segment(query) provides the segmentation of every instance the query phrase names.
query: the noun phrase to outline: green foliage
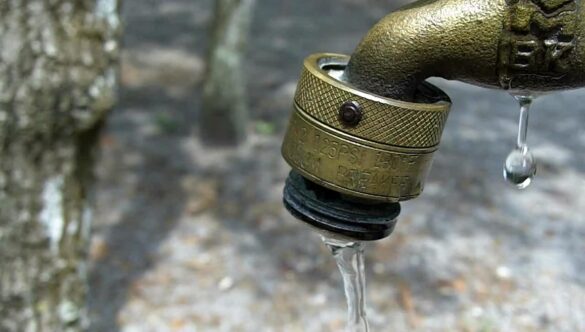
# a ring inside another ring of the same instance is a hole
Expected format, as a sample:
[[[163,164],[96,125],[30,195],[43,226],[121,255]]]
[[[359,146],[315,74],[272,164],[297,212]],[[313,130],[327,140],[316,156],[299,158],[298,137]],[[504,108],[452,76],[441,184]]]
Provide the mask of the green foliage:
[[[265,121],[257,121],[255,124],[255,131],[260,134],[265,135],[272,135],[276,132],[276,127],[273,123]]]
[[[158,113],[154,115],[154,122],[157,128],[161,133],[166,134],[172,134],[177,132],[179,128],[179,123],[176,118],[171,115],[167,113]]]

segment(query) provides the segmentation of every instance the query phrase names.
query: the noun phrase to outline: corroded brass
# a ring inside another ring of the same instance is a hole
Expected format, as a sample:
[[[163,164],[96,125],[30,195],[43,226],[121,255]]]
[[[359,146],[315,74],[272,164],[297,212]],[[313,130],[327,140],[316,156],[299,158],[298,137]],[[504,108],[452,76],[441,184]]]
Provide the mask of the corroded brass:
[[[546,91],[575,88],[585,85],[585,8],[579,0],[423,0],[410,5],[387,16],[370,31],[353,54],[346,73],[348,81],[366,91],[403,100],[412,100],[417,86],[427,78],[433,76],[463,81],[482,86],[514,90]]]
[[[579,0],[421,0],[388,15],[369,32],[351,57],[327,54],[313,55],[306,60],[295,98],[294,110],[283,147],[283,155],[293,168],[304,176],[326,187],[350,196],[390,201],[398,201],[416,197],[421,191],[430,166],[433,152],[437,149],[450,106],[448,98],[424,81],[430,77],[441,77],[514,92],[543,92],[581,87],[585,82],[585,8]]]
[[[413,198],[420,194],[432,160],[432,156],[439,143],[442,131],[448,115],[450,103],[446,101],[426,104],[405,102],[377,96],[357,89],[330,74],[329,70],[334,72],[344,68],[349,60],[347,56],[331,54],[316,54],[306,59],[295,97],[294,109],[283,145],[283,156],[292,167],[304,176],[326,187],[351,196],[388,201],[398,201]],[[356,125],[349,125],[340,117],[339,109],[348,102],[358,105],[361,111],[361,119]],[[445,100],[449,99],[437,89],[428,85],[427,89]]]

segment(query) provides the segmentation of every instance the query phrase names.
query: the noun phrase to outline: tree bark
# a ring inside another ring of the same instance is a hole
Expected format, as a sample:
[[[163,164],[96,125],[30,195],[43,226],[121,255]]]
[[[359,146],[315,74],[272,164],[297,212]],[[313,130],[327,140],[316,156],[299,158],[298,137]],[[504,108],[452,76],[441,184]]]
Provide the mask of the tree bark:
[[[255,0],[216,0],[214,22],[212,30],[212,43],[207,62],[207,73],[203,91],[203,107],[200,117],[200,137],[204,143],[215,145],[236,145],[245,140],[248,114],[244,68],[242,61],[246,47]]]
[[[120,28],[118,18],[119,0],[1,0],[0,5],[0,331],[79,331],[88,328],[86,307],[86,255],[90,231],[92,170],[97,138],[105,116],[114,104]]]

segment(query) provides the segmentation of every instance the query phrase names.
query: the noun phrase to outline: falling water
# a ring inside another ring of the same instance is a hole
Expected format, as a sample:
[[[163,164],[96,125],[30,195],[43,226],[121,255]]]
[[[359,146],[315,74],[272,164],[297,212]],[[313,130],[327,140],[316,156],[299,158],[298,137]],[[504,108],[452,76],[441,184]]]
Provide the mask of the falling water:
[[[520,113],[518,129],[518,135],[515,149],[510,152],[505,161],[503,172],[505,179],[520,189],[525,189],[530,185],[536,172],[536,163],[527,143],[527,137],[529,114],[530,108],[535,96],[528,94],[516,94],[513,95],[520,105]]]
[[[358,241],[347,241],[329,237],[322,236],[323,241],[329,248],[336,261],[338,267],[342,275],[348,308],[348,320],[346,328],[346,332],[368,332],[369,330],[365,309],[365,283],[364,252],[363,243]]]

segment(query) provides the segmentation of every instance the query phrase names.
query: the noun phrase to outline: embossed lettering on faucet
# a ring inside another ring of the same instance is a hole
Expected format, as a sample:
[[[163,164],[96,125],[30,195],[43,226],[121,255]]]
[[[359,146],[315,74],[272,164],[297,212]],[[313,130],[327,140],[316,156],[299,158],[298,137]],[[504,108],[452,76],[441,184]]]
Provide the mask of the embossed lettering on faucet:
[[[342,183],[348,188],[355,190],[362,191],[367,191],[369,186],[370,181],[372,174],[366,171],[359,169],[349,169],[345,167],[340,165],[338,168],[337,179]]]
[[[575,46],[576,10],[576,0],[518,0],[509,2],[510,14],[504,25],[505,27],[500,43],[498,71],[502,88],[511,88],[512,82],[516,77],[524,75],[534,75],[559,78],[565,75],[570,69],[568,63],[568,57]]]
[[[376,169],[382,169],[386,170],[391,169],[393,170],[398,169],[402,166],[409,166],[414,164],[418,161],[419,157],[415,155],[397,154],[387,154],[380,152],[376,153],[376,157],[373,168]]]
[[[333,160],[344,160],[352,164],[356,164],[360,163],[362,157],[359,148],[340,141],[331,139],[326,137],[322,138],[320,134],[318,133],[314,135],[314,145],[317,149],[319,154]]]
[[[290,139],[284,142],[290,142],[284,145],[284,149],[287,150],[293,162],[301,168],[315,174],[320,174],[321,168],[321,159],[318,155],[306,148],[307,141],[309,137],[309,129],[303,125],[300,121],[293,117],[291,120],[291,129],[287,135],[289,135]]]
[[[565,5],[569,3],[573,3],[574,5],[574,1],[570,0],[537,0],[533,1],[546,13],[549,14],[559,9]]]

